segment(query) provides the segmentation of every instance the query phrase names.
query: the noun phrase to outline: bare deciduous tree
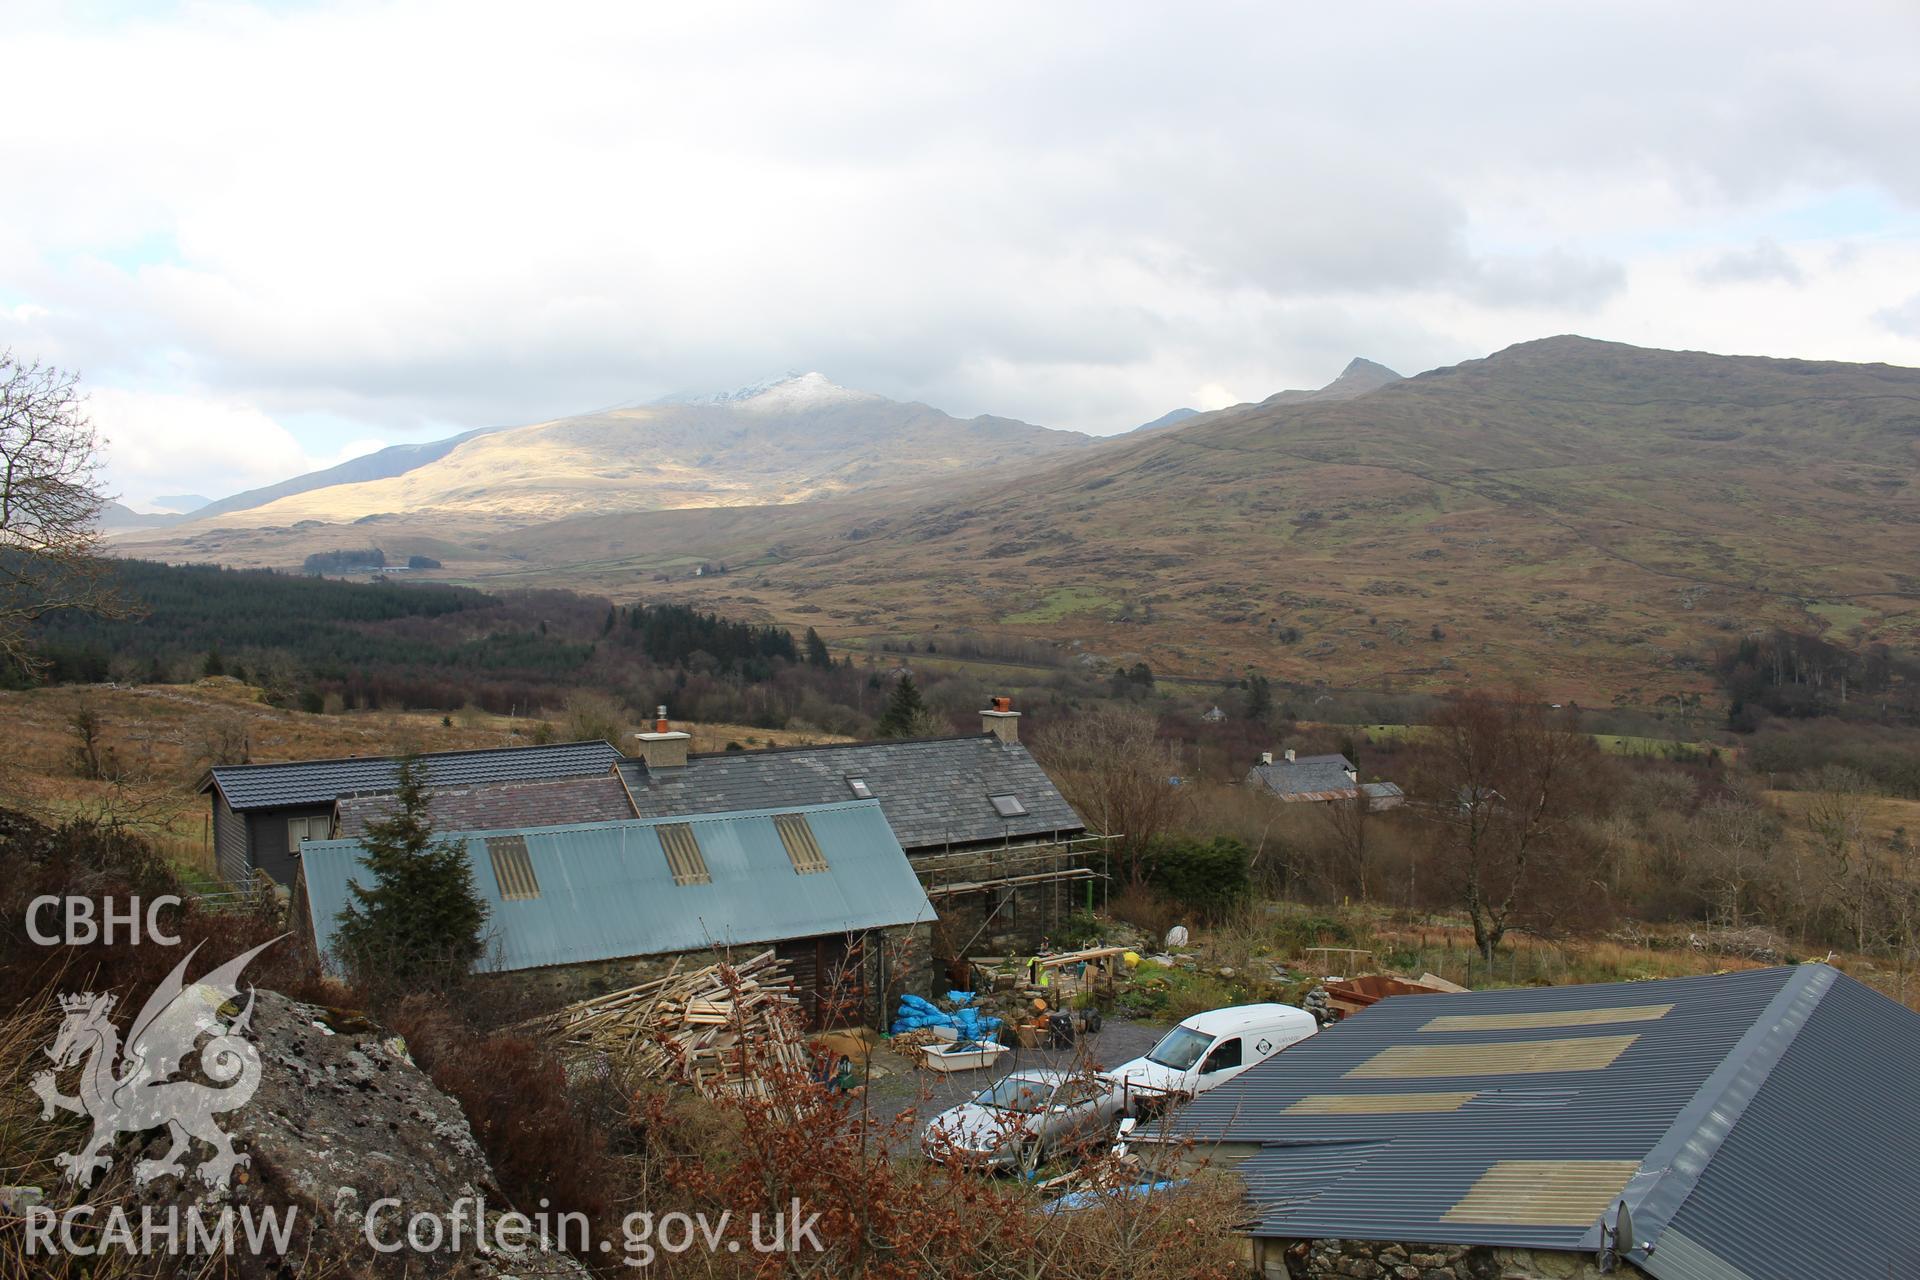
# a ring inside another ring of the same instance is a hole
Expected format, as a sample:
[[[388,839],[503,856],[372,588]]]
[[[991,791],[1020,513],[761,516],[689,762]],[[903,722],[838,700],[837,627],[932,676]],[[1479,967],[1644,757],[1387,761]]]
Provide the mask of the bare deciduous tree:
[[[1713,913],[1724,927],[1738,930],[1746,924],[1746,911],[1755,885],[1763,879],[1780,837],[1777,820],[1764,808],[1733,798],[1723,798],[1704,806],[1693,825],[1699,837],[1700,871],[1711,888]]]
[[[1371,799],[1364,790],[1354,796],[1315,805],[1332,832],[1334,849],[1339,863],[1343,889],[1354,894],[1363,902],[1369,901],[1369,838],[1372,826]]]
[[[6,351],[0,351],[0,659],[29,671],[35,666],[29,646],[29,626],[40,618],[62,609],[112,610],[118,608],[99,555],[98,521],[106,501],[100,482],[99,436],[86,416],[74,376],[37,363],[22,364]]]
[[[1555,906],[1549,886],[1574,879],[1571,854],[1587,842],[1576,820],[1600,807],[1606,774],[1592,739],[1575,731],[1532,696],[1523,694],[1505,702],[1475,691],[1453,697],[1439,710],[1421,744],[1417,788],[1439,835],[1439,849],[1469,917],[1478,950],[1490,963],[1500,942],[1523,914],[1538,915]]]
[[[1139,883],[1146,872],[1142,856],[1149,843],[1172,830],[1188,808],[1187,789],[1170,781],[1181,772],[1176,757],[1158,737],[1155,717],[1138,707],[1105,705],[1067,720],[1053,722],[1035,741],[1032,747],[1072,804],[1095,831],[1118,837],[1113,849],[1122,875],[1131,883]]]

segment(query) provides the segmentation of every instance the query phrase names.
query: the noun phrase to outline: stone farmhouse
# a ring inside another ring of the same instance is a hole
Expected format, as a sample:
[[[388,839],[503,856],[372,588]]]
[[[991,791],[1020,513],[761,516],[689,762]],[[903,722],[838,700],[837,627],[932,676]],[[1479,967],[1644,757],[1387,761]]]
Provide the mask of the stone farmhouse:
[[[1250,785],[1263,789],[1287,803],[1329,803],[1366,796],[1369,808],[1375,811],[1396,807],[1405,802],[1404,794],[1395,783],[1383,781],[1360,783],[1357,766],[1343,754],[1297,756],[1293,749],[1286,749],[1278,762],[1271,752],[1262,753],[1260,762],[1251,768],[1245,780]]]

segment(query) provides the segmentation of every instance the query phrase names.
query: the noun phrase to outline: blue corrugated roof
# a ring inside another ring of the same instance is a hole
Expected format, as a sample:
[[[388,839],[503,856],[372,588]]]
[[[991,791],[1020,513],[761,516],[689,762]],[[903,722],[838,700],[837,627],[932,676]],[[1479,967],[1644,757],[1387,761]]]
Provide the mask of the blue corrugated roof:
[[[398,762],[394,757],[358,757],[352,758],[221,766],[212,770],[206,784],[217,785],[230,807],[238,811],[332,803],[339,796],[359,792],[386,792],[397,786]],[[585,776],[606,773],[625,756],[604,740],[550,745],[430,753],[417,756],[430,786],[441,786]]]
[[[464,841],[477,889],[490,906],[490,963],[511,970],[843,933],[929,921],[935,913],[877,802],[870,800],[798,808],[465,833],[447,837]],[[337,914],[348,902],[348,882],[365,883],[361,844],[354,840],[307,841],[301,854],[311,926],[323,954],[331,946]],[[486,838],[522,835],[539,888],[536,898],[506,900],[496,880]],[[709,884],[676,885],[655,829],[672,821],[691,824],[712,880]],[[772,820],[782,813],[803,813],[828,864],[825,872],[797,874]]]
[[[1621,1190],[1638,1243],[1654,1245],[1627,1255],[1657,1280],[1756,1280],[1920,1274],[1920,1075],[1920,1017],[1822,964],[1652,982],[1392,998],[1333,1026],[1192,1103],[1177,1122],[1185,1135],[1258,1147],[1240,1167],[1260,1216],[1256,1235],[1291,1239],[1325,1237],[1597,1251],[1600,1219],[1576,1224],[1468,1221],[1455,1209],[1481,1177],[1501,1161],[1621,1161],[1636,1168]],[[1445,1045],[1511,1045],[1600,1037],[1633,1037],[1609,1064],[1595,1069],[1438,1075],[1349,1075],[1381,1053]],[[1458,1109],[1416,1113],[1312,1115],[1287,1111],[1309,1095],[1472,1094]],[[1442,1030],[1428,1027],[1436,1017],[1560,1013],[1672,1005],[1663,1015],[1576,1025]]]

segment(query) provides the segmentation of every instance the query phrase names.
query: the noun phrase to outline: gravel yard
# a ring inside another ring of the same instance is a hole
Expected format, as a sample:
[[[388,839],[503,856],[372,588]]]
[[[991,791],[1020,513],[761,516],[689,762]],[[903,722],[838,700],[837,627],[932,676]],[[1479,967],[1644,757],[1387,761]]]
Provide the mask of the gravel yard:
[[[917,1152],[920,1133],[927,1120],[939,1112],[963,1102],[1009,1072],[1026,1068],[1080,1069],[1090,1063],[1107,1070],[1148,1051],[1168,1029],[1168,1024],[1109,1020],[1096,1035],[1084,1038],[1073,1050],[1013,1049],[992,1068],[947,1074],[917,1067],[888,1048],[881,1048],[872,1055],[876,1072],[869,1085],[868,1106],[872,1124],[884,1131],[895,1154]]]

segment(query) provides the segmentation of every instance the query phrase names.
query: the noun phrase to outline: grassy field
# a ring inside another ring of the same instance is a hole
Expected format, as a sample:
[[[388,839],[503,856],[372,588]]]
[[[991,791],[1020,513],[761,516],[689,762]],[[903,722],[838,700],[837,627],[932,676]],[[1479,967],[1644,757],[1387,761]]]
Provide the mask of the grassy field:
[[[1734,749],[1705,741],[1689,741],[1630,735],[1594,734],[1590,735],[1603,751],[1619,755],[1674,760],[1706,759],[1712,752],[1729,753]],[[1425,726],[1397,724],[1374,724],[1350,725],[1328,724],[1326,728],[1359,732],[1365,742],[1394,742],[1415,740],[1426,731]]]
[[[234,759],[238,743],[252,762],[518,746],[564,728],[543,721],[492,715],[472,708],[451,713],[368,710],[329,715],[268,707],[258,689],[224,677],[189,685],[87,686],[0,692],[0,713],[10,728],[10,749],[0,764],[0,803],[55,822],[72,817],[110,817],[130,823],[160,844],[164,852],[190,874],[212,875],[210,802],[194,790],[212,758]],[[841,740],[829,735],[724,724],[683,724],[696,751],[721,751],[734,742],[747,749]],[[74,719],[84,707],[99,720],[99,749],[119,780],[90,780],[76,768]]]

